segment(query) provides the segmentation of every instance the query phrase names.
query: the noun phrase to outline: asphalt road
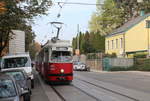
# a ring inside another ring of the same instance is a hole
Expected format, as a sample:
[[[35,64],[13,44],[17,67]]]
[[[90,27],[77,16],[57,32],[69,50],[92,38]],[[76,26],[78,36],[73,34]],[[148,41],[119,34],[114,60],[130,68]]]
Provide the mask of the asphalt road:
[[[107,72],[109,73],[105,72],[98,73],[94,72],[76,72],[76,75],[81,75],[85,77],[95,79],[101,81],[110,83],[121,86],[126,88],[135,90],[140,91],[147,93],[149,93],[150,95],[150,75],[147,75],[150,74],[150,72],[148,73],[148,72],[146,73],[145,71],[145,74],[148,74],[146,75],[144,75],[144,72],[141,74],[140,74],[137,72]]]
[[[150,85],[149,87],[150,81],[150,75],[145,75],[134,72],[135,73],[129,72],[112,72],[114,73],[106,72],[99,72],[101,73],[95,72],[74,72],[74,78],[73,82],[69,85],[50,85],[45,83],[37,73],[35,73],[35,87],[32,92],[32,94],[31,101],[150,101],[150,95],[149,97],[150,91]]]

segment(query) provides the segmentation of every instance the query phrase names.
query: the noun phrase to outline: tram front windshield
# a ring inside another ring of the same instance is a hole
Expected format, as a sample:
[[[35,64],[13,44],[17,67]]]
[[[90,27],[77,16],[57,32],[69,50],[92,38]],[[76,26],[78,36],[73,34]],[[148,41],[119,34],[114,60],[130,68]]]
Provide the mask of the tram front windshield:
[[[53,51],[51,57],[51,61],[54,62],[71,62],[72,60],[72,56],[70,51]]]

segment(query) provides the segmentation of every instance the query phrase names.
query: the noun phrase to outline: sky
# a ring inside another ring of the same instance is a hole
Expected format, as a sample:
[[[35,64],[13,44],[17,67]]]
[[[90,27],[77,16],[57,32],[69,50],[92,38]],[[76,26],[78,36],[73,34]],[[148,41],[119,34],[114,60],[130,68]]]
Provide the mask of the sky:
[[[91,17],[91,16],[96,10],[96,6],[94,5],[67,5],[67,4],[62,7],[61,12],[60,11],[61,16],[57,19],[57,16],[60,10],[60,8],[56,2],[61,2],[65,1],[70,2],[90,3],[95,4],[96,2],[96,0],[54,0],[53,1],[55,4],[51,7],[50,7],[48,11],[48,15],[46,16],[36,17],[35,19],[35,23],[36,24],[32,25],[34,33],[35,31],[36,36],[35,40],[40,43],[43,44],[47,42],[47,40],[51,39],[52,37],[56,36],[56,31],[55,27],[54,27],[48,22],[59,21],[64,23],[64,24],[60,32],[59,39],[69,40],[71,41],[73,37],[75,37],[77,34],[77,26],[79,23],[79,30],[83,32],[87,31],[88,29],[88,22],[90,21]]]

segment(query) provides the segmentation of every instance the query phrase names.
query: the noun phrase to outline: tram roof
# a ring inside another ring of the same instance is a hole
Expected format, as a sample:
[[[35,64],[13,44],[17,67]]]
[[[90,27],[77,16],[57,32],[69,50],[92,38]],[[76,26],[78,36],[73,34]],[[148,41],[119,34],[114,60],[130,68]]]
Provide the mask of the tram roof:
[[[71,42],[68,40],[57,40],[57,42],[55,43],[50,40],[48,40],[48,42],[43,46],[46,47],[64,47],[62,46],[67,47],[71,47]]]

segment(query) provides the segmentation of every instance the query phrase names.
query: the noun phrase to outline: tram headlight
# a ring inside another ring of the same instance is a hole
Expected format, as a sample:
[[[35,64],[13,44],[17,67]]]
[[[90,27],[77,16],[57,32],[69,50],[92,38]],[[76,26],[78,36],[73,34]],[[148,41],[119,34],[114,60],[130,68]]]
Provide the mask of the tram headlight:
[[[60,72],[63,73],[64,73],[64,69],[61,69]]]

